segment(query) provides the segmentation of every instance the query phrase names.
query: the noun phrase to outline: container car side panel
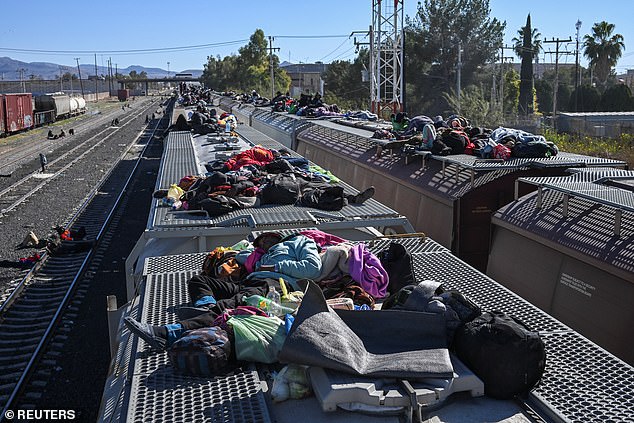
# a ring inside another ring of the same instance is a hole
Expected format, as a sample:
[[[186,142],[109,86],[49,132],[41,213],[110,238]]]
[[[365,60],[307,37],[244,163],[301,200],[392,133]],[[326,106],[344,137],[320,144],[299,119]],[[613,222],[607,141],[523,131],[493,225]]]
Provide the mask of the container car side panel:
[[[23,93],[19,94],[4,94],[4,101],[7,132],[10,133],[19,131],[33,127],[32,102],[30,93]]]
[[[70,97],[66,95],[52,95],[55,103],[55,107],[57,119],[67,117],[71,114],[70,101]]]
[[[0,94],[0,136],[2,136],[6,135],[6,128],[5,124],[6,120],[5,115],[4,100],[4,96]]]

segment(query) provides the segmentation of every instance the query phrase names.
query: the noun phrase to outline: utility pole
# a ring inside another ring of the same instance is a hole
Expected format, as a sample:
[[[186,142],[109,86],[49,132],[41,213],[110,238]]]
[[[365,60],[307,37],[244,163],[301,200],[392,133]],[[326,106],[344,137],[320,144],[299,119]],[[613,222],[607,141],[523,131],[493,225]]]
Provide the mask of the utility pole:
[[[271,101],[275,96],[275,84],[274,73],[273,52],[278,50],[279,52],[280,48],[274,48],[273,45],[274,37],[270,36],[269,37],[269,46],[270,64],[271,86]]]
[[[63,67],[59,66],[60,78],[60,92],[63,92],[63,79],[62,68]]]
[[[505,78],[504,65],[506,59],[512,60],[512,56],[504,57],[504,50],[511,50],[514,48],[507,45],[501,45],[501,54],[500,58],[501,62],[500,69],[501,69],[500,84],[499,92],[500,94],[500,102],[501,114],[503,120],[504,118],[504,82]]]
[[[575,25],[576,31],[576,45],[575,56],[576,54],[575,63],[575,111],[578,111],[578,96],[579,92],[578,89],[580,85],[579,62],[579,32],[582,22],[578,19]]]
[[[95,74],[95,102],[99,101],[98,100],[98,76],[97,65],[97,61],[96,52],[94,56]]]
[[[77,66],[79,77],[81,89],[82,94],[82,98],[84,98],[84,94],[83,83],[82,81],[80,67],[79,62],[79,58],[75,58],[76,62],[77,62]]]
[[[559,48],[560,44],[565,43],[571,42],[573,40],[569,37],[568,39],[555,39],[554,37],[549,41],[545,39],[543,43],[555,43],[556,47],[555,54],[555,78],[553,90],[553,127],[556,129],[557,95],[558,91],[558,66]],[[566,54],[571,54],[573,53],[566,52]]]
[[[376,71],[373,66],[374,43],[373,42],[373,28],[371,24],[368,31],[354,31],[350,34],[349,38],[356,34],[363,34],[369,37],[370,41],[368,42],[363,42],[357,41],[356,35],[353,39],[355,46],[355,53],[358,53],[361,45],[369,45],[369,58],[368,77],[370,85],[370,101],[368,109],[372,110],[376,103],[375,92],[372,88],[374,81]]]
[[[23,93],[26,92],[24,80],[24,73],[26,69],[22,68],[16,70],[19,72],[20,72],[20,81]]]
[[[457,112],[459,116],[461,113],[461,79],[462,57],[462,47],[461,40],[459,40],[458,45],[458,51],[457,74],[457,92],[458,108]]]

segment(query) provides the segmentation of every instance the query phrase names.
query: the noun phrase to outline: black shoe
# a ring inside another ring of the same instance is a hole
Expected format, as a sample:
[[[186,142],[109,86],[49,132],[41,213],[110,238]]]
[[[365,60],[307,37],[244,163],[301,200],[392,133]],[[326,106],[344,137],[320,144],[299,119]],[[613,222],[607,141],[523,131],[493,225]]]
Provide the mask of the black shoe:
[[[179,321],[191,319],[210,312],[210,308],[206,306],[198,306],[200,307],[192,306],[185,306],[178,308],[177,313]]]
[[[154,326],[147,323],[143,323],[139,322],[128,316],[124,318],[124,323],[128,329],[146,342],[152,349],[157,350],[164,350],[167,343],[167,339],[156,334],[156,331],[154,330]]]
[[[369,199],[372,198],[375,193],[375,188],[374,186],[370,186],[370,187],[356,195],[351,197],[350,199],[350,203],[355,204],[362,204]]]

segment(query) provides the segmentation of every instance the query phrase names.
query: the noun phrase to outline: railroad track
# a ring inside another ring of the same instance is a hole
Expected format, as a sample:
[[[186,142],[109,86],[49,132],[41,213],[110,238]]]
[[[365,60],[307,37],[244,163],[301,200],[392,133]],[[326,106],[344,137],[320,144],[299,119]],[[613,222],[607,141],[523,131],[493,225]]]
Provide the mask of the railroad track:
[[[11,147],[6,148],[0,160],[0,175],[8,176],[26,161],[31,160],[41,152],[46,151],[52,148],[57,148],[69,143],[71,139],[71,135],[66,137],[55,139],[48,139],[44,137],[36,143],[19,143]],[[91,120],[74,125],[66,122],[65,126],[72,126],[77,133],[81,133],[92,128],[111,122],[114,113],[101,114],[95,120]],[[145,102],[139,102],[136,104],[145,105]],[[43,128],[37,128],[34,130],[39,130]]]
[[[1,191],[0,192],[0,216],[5,215],[27,200],[34,194],[45,186],[53,179],[61,174],[73,165],[88,156],[93,150],[101,145],[123,128],[133,122],[135,118],[145,113],[146,109],[135,111],[134,114],[126,116],[125,120],[121,123],[119,127],[107,127],[74,147],[48,163],[46,171],[48,176],[44,178],[40,177],[42,173],[33,173],[28,175]]]
[[[84,274],[95,260],[100,260],[99,248],[103,239],[107,244],[110,235],[106,229],[115,216],[115,212],[136,169],[155,133],[165,130],[169,124],[169,114],[165,114],[150,131],[143,131],[129,146],[87,199],[64,226],[73,229],[84,226],[88,234],[94,234],[92,247],[85,251],[71,251],[62,255],[45,255],[26,276],[0,307],[0,367],[3,371],[0,375],[0,422],[6,418],[6,412],[19,401],[21,408],[29,408],[29,401],[37,401],[47,382],[40,380],[29,385],[28,392],[25,387],[33,374],[43,375],[52,374],[55,366],[54,354],[60,354],[59,349],[65,338],[77,307],[89,287],[80,284]],[[137,160],[122,160],[136,145],[144,147],[139,150]],[[80,245],[73,241],[64,241],[62,247],[72,249]],[[48,351],[48,357],[43,357],[48,345],[58,353]]]

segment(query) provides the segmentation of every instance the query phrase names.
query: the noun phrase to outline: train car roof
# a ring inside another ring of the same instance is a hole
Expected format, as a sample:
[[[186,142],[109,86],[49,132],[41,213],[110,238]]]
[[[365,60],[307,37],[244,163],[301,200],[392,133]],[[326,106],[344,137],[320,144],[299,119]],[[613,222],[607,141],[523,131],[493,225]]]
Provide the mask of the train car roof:
[[[631,394],[634,388],[634,369],[597,346],[568,327],[455,257],[445,248],[428,238],[412,237],[398,240],[412,254],[416,281],[432,279],[459,290],[486,310],[500,310],[518,317],[542,336],[547,348],[547,364],[543,379],[523,403],[476,398],[459,394],[445,406],[425,412],[426,421],[468,422],[473,421],[530,421],[524,410],[531,410],[549,421],[623,421],[630,417],[634,399]],[[289,422],[301,415],[311,421],[349,421],[360,416],[341,411],[324,414],[315,398],[272,405],[261,376],[265,367],[247,366],[229,375],[206,379],[184,376],[172,371],[165,353],[152,353],[147,345],[120,326],[119,331],[120,342],[107,381],[102,402],[100,421],[212,421]],[[199,271],[204,253],[147,258],[139,293],[126,312],[135,318],[154,324],[164,324],[174,322],[178,307],[187,303],[187,280]],[[389,246],[390,239],[378,239],[367,244],[376,254]],[[369,421],[396,422],[395,417],[377,418],[368,417]]]
[[[429,238],[410,237],[399,240],[412,255],[416,281],[431,279],[444,283],[447,288],[456,288],[480,305],[483,310],[500,310],[515,315],[540,333],[547,347],[547,366],[543,379],[521,406],[514,402],[459,397],[446,406],[425,414],[429,421],[526,421],[525,408],[534,416],[538,414],[547,420],[581,422],[589,421],[621,421],[630,418],[634,403],[634,369],[547,314],[452,255],[449,250]],[[210,379],[189,378],[175,373],[168,365],[166,354],[152,354],[145,343],[134,337],[123,327],[118,328],[119,344],[107,378],[99,421],[231,421],[278,422],[295,421],[298,415],[311,417],[311,421],[350,421],[351,416],[345,412],[322,413],[315,399],[287,402],[277,406],[271,404],[259,370],[256,366],[244,366],[242,371]],[[204,254],[199,252],[188,254],[150,254],[143,260],[140,283],[136,287],[137,293],[124,312],[144,322],[162,324],[175,321],[177,308],[188,301],[186,281],[199,271]],[[204,151],[193,155],[199,159],[206,158],[203,154],[217,154],[207,137],[193,137],[188,133],[174,133],[167,140],[157,187],[163,187],[175,177],[183,177],[183,169],[197,170],[201,161],[190,159],[198,143]],[[250,146],[258,141],[265,146],[280,146],[256,131],[242,125],[239,130]],[[281,213],[272,213],[270,222],[255,229],[266,230],[273,226],[287,230],[298,230],[300,225],[290,229],[283,223],[289,220]],[[177,237],[190,237],[192,227],[180,223],[163,230]],[[211,231],[211,241],[216,245],[227,245],[227,232]],[[378,239],[367,243],[373,251],[377,252],[389,245],[390,239]],[[377,222],[371,217],[357,216],[354,224],[371,226]],[[388,417],[376,421],[399,421]],[[153,209],[149,224],[157,212]],[[364,417],[364,421],[376,420]]]
[[[378,226],[382,226],[404,222],[404,218],[394,210],[372,199],[360,205],[346,205],[339,211],[325,211],[307,207],[274,205],[235,211],[216,217],[211,217],[198,213],[176,212],[167,207],[162,206],[159,199],[154,198],[147,227],[151,230],[156,231],[187,227],[196,228],[219,232],[222,228],[240,226],[254,230],[262,226],[314,225],[327,227],[332,230],[338,226],[343,228],[353,226],[360,218],[374,220]],[[157,181],[156,189],[166,189],[186,175],[204,175],[207,171],[204,164],[217,160],[226,160],[232,155],[257,145],[276,150],[283,148],[281,144],[247,126],[240,125],[237,130],[239,137],[228,137],[220,134],[192,136],[189,132],[170,132],[165,141],[163,158]],[[344,186],[344,193],[355,194],[359,191],[342,181],[337,184]],[[301,157],[296,153],[289,151],[293,157]]]
[[[630,242],[634,234],[634,171],[615,169],[574,169],[569,176],[519,178],[517,182],[537,186],[538,190],[500,208],[492,217],[493,224],[503,226],[509,230],[527,232],[542,239],[550,241],[555,245],[569,249],[601,263],[601,268],[607,268],[628,280],[634,280],[634,243]],[[567,204],[566,212],[563,204]]]
[[[622,161],[561,152],[555,156],[546,158],[513,158],[504,161],[481,159],[475,156],[465,154],[444,156],[431,155],[424,169],[420,158],[410,157],[408,161],[400,154],[391,154],[384,152],[377,156],[377,142],[371,138],[372,133],[367,130],[348,127],[334,122],[314,121],[311,125],[298,134],[299,139],[331,151],[341,158],[353,161],[426,190],[435,195],[452,201],[494,180],[521,170],[556,168],[564,169],[574,167],[613,167],[626,168],[626,163]]]

